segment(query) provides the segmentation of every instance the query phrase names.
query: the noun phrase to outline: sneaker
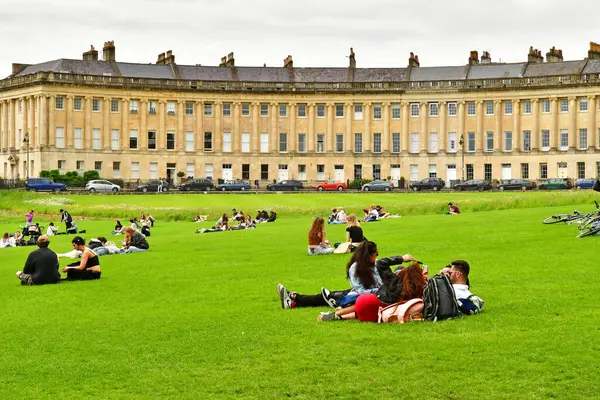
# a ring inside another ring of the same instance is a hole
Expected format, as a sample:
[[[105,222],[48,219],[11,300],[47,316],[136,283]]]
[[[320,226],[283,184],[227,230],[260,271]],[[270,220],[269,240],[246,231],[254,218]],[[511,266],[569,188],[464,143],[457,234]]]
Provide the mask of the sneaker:
[[[290,297],[288,290],[282,284],[278,284],[277,287],[277,291],[281,301],[281,306],[283,309],[287,309],[292,308],[292,300]]]
[[[341,320],[341,318],[335,313],[337,312],[321,312],[319,316],[318,317],[318,321],[326,321]]]
[[[335,299],[331,294],[329,290],[325,288],[321,288],[321,292],[322,296],[325,301],[330,307],[335,309],[337,305],[337,303]]]

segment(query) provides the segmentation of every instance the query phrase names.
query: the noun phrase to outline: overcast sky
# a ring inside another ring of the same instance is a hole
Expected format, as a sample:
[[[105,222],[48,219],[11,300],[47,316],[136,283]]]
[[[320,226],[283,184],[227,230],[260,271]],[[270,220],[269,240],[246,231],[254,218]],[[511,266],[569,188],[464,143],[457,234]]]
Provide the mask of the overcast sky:
[[[568,2],[555,0],[431,0],[427,1],[383,0],[142,0],[32,0],[26,1],[0,0],[0,78],[10,75],[12,62],[32,64],[62,58],[78,59],[93,43],[102,58],[103,42],[115,40],[117,62],[154,63],[159,53],[172,49],[178,64],[218,65],[221,57],[233,50],[237,66],[282,66],[284,57],[291,53],[296,67],[322,66],[347,67],[349,48],[354,47],[358,67],[405,67],[411,50],[420,56],[421,66],[466,65],[470,50],[489,50],[493,61],[512,62],[526,61],[528,49],[532,45],[544,54],[553,46],[562,49],[565,60],[582,59],[587,56],[590,41],[600,42],[600,25],[597,21],[599,3],[592,0],[572,0]]]

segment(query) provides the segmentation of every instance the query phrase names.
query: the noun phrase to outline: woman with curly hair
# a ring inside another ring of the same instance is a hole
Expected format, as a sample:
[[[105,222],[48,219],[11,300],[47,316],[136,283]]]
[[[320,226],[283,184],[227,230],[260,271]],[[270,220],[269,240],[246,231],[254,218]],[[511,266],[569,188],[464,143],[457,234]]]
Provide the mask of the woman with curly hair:
[[[308,255],[314,255],[331,254],[334,252],[334,248],[330,246],[330,242],[326,239],[326,235],[324,225],[324,219],[321,217],[316,217],[312,224],[308,234]]]

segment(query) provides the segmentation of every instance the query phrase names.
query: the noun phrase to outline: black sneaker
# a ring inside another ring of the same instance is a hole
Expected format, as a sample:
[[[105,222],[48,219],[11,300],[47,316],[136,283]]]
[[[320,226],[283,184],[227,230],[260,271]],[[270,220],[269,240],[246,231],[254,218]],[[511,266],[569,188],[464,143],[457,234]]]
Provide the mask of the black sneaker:
[[[337,307],[337,303],[336,299],[332,296],[329,290],[325,288],[321,288],[321,292],[322,296],[325,301],[330,307],[335,309]]]
[[[282,284],[278,284],[277,287],[277,291],[281,301],[281,307],[285,309],[293,308],[292,307],[292,300],[290,297],[288,290]]]

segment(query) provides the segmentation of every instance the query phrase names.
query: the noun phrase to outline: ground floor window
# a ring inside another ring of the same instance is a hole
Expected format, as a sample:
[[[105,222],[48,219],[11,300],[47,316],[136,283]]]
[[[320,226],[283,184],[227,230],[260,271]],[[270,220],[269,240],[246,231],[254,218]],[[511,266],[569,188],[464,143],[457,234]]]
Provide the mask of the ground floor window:
[[[577,178],[580,179],[586,178],[585,169],[585,162],[577,162]]]
[[[548,177],[548,170],[547,163],[540,163],[539,168],[540,166],[540,179],[547,179]]]
[[[379,164],[373,164],[372,169],[373,167],[373,179],[381,179],[381,165]]]
[[[317,165],[317,174],[316,179],[320,181],[323,180],[325,180],[325,165]]]
[[[418,165],[416,164],[411,164],[410,167],[410,180],[411,182],[415,182],[419,180],[418,167]]]
[[[242,164],[242,179],[245,180],[249,180],[250,178],[250,164]]]
[[[524,179],[528,179],[529,177],[529,164],[527,163],[522,163],[521,166],[521,177]]]
[[[269,171],[268,164],[261,164],[261,180],[268,180],[269,178]]]
[[[362,179],[362,165],[354,165],[354,179],[357,180]]]
[[[474,179],[474,168],[473,164],[466,164],[466,180],[470,180]]]
[[[298,180],[305,181],[306,179],[306,165],[298,165]]]
[[[484,164],[484,179],[490,181],[492,180],[492,164]]]

